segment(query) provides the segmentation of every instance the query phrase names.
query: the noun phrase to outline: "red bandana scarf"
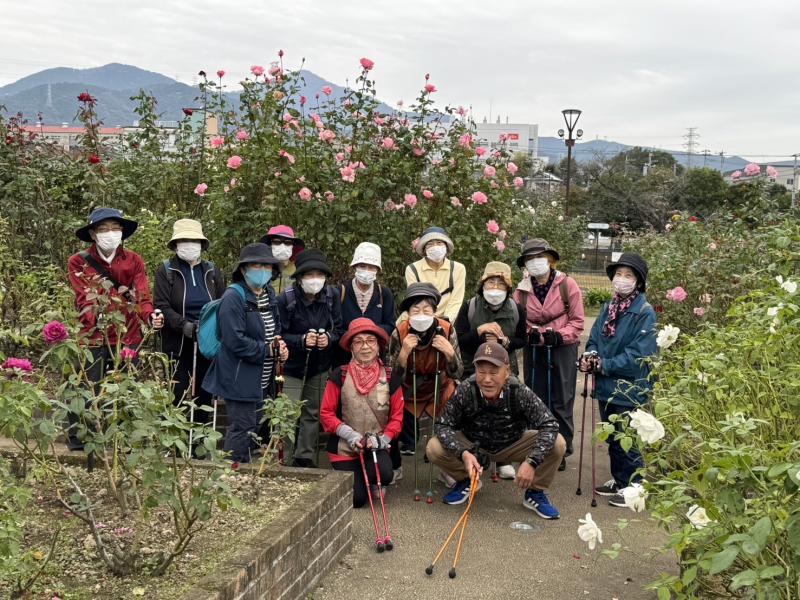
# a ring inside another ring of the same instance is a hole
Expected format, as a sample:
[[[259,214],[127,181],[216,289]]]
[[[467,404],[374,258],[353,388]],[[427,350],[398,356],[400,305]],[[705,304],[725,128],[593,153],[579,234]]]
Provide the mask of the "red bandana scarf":
[[[368,365],[362,365],[353,359],[349,364],[348,372],[350,373],[355,387],[358,394],[365,396],[369,394],[379,382],[383,364],[380,359],[376,359]]]
[[[602,333],[605,337],[614,337],[616,330],[616,323],[619,317],[627,311],[639,294],[639,290],[636,290],[624,299],[619,294],[615,293],[609,304],[607,318],[603,326]]]

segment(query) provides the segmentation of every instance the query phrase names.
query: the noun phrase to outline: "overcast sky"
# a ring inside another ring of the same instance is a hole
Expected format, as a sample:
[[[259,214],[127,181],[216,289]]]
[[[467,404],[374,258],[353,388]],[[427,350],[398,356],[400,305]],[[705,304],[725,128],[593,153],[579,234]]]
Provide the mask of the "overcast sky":
[[[220,68],[241,79],[251,64],[269,64],[278,49],[284,49],[288,66],[297,66],[304,56],[308,70],[341,85],[357,76],[359,57],[374,59],[378,94],[388,104],[413,98],[429,71],[439,103],[472,106],[476,119],[498,114],[512,122],[539,123],[541,136],[554,135],[562,123],[560,109],[574,107],[584,110],[580,123],[586,137],[680,149],[687,127],[699,127],[698,151],[733,153],[765,161],[800,152],[800,3],[791,0],[731,1],[669,0],[665,2],[592,0],[528,1],[416,0],[399,1],[293,0],[284,1],[154,0],[119,1],[7,0],[2,9],[4,28],[0,41],[0,86],[50,66],[86,68],[117,61],[156,71],[188,83],[200,68],[212,72]]]

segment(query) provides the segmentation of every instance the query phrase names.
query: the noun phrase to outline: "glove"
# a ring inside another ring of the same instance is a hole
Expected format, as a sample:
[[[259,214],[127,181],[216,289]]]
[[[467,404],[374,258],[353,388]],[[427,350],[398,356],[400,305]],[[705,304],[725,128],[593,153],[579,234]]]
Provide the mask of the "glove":
[[[389,448],[391,440],[386,436],[382,434],[367,434],[366,438],[368,443],[364,446],[371,444],[372,449],[381,450],[385,450]]]
[[[541,339],[541,335],[538,327],[532,327],[528,332],[528,345],[533,346],[538,345]]]
[[[195,339],[198,326],[198,322],[187,321],[184,322],[182,329],[184,336],[190,339]]]
[[[362,443],[363,435],[357,432],[347,424],[341,423],[336,430],[336,435],[345,441],[351,449],[355,450],[362,447]]]
[[[544,345],[553,347],[563,345],[563,336],[558,332],[551,329],[548,329],[543,333]]]

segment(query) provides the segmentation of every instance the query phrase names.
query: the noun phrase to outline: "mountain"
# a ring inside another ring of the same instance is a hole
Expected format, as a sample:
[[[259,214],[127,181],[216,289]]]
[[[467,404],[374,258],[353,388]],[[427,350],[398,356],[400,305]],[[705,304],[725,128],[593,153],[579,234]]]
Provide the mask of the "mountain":
[[[144,70],[134,66],[113,63],[101,67],[89,69],[53,68],[36,73],[0,88],[0,103],[10,115],[21,111],[30,121],[35,121],[40,112],[45,124],[74,123],[78,108],[77,96],[82,92],[87,91],[98,100],[96,108],[99,117],[106,126],[131,125],[137,118],[134,109],[136,103],[129,98],[138,94],[141,88],[151,92],[158,101],[157,110],[163,120],[179,120],[183,117],[182,108],[187,107],[197,107],[198,89],[157,73]],[[302,71],[304,83],[298,94],[308,96],[310,104],[323,86],[330,86],[333,90],[330,98],[341,98],[346,92],[346,88],[330,82],[309,71]],[[232,106],[239,107],[239,92],[228,92],[227,99]],[[394,109],[382,103],[377,110],[388,113]]]
[[[575,143],[572,154],[574,159],[580,163],[611,158],[634,147],[616,142],[598,139]],[[539,137],[539,155],[548,157],[551,164],[557,164],[567,156],[567,150],[563,139],[554,137]],[[707,167],[720,170],[719,155],[711,154],[706,157],[700,154],[693,154],[690,161],[693,167],[703,166],[704,160]],[[723,171],[744,168],[750,161],[738,156],[724,156]],[[684,151],[677,151],[658,148],[672,155],[678,163],[685,166],[689,165],[689,155]],[[657,150],[653,147],[643,147],[647,149]]]

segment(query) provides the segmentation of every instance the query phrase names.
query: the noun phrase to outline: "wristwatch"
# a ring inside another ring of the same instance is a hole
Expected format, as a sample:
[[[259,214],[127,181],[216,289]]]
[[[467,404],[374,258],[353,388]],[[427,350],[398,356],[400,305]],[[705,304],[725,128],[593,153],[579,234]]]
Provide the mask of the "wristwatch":
[[[535,469],[537,466],[534,461],[533,458],[529,457],[528,456],[525,460],[525,462],[533,468]]]

